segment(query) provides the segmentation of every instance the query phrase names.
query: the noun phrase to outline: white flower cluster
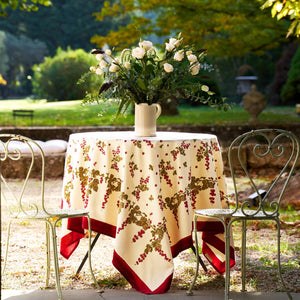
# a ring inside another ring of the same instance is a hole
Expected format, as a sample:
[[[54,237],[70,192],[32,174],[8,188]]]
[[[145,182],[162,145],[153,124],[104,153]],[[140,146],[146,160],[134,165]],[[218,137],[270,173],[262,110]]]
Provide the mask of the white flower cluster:
[[[112,53],[110,49],[106,49],[104,54],[98,53],[96,56],[96,58],[99,62],[97,66],[98,67],[92,66],[90,67],[90,71],[96,73],[97,75],[101,75],[103,74],[105,69],[108,67],[108,63],[104,56],[105,54],[106,56],[106,57],[111,63],[109,67],[109,72],[110,72],[114,73],[118,71],[119,65],[118,67],[119,62],[117,58],[116,59],[112,59],[111,57]]]
[[[190,63],[190,71],[192,75],[197,75],[200,70],[200,64],[196,55],[191,52],[190,50],[186,52],[182,49],[175,52],[174,56],[174,60],[179,61],[183,61],[185,54]],[[144,40],[144,41],[139,42],[139,47],[132,49],[131,53],[132,57],[140,60],[144,58],[145,54],[149,51],[153,50],[153,42],[149,41]],[[104,54],[97,54],[96,57],[99,62],[97,67],[91,66],[90,71],[94,72],[98,75],[102,75],[104,73],[104,69],[107,68],[107,62],[104,58]],[[175,49],[180,46],[182,39],[170,38],[168,43],[165,43],[165,47],[167,52],[171,52]],[[112,59],[109,68],[109,72],[113,73],[117,72],[119,67],[119,63],[118,59]],[[174,71],[173,65],[169,63],[165,63],[163,66],[165,72],[170,73]],[[109,57],[111,56],[111,49],[105,50],[105,54]],[[128,69],[131,65],[130,62],[125,62],[124,67]]]
[[[199,73],[200,69],[200,64],[196,55],[193,54],[191,50],[184,52],[183,48],[180,50],[176,51],[174,55],[174,60],[178,61],[182,61],[186,54],[186,56],[190,63],[190,71],[192,75],[196,75]],[[183,39],[180,39],[170,38],[168,43],[165,43],[166,47],[166,51],[170,52],[177,48],[180,44],[182,40]],[[168,63],[167,62],[164,66],[165,71],[168,72],[172,72],[174,69],[172,65]]]
[[[190,71],[192,75],[196,75],[199,73],[200,69],[200,64],[196,55],[192,54],[192,51],[187,51],[185,54],[183,48],[174,53],[174,60],[178,61],[182,61],[183,60],[185,55],[186,55],[188,59],[190,62]],[[153,45],[151,41],[143,41],[139,43],[139,47],[134,48],[132,51],[132,56],[136,58],[137,59],[143,59],[147,51],[153,49]],[[170,38],[168,43],[165,43],[167,53],[168,52],[170,52],[177,48],[181,43],[182,39]],[[165,72],[169,73],[174,71],[174,67],[170,63],[166,63],[163,65]]]
[[[134,48],[132,51],[132,56],[138,59],[143,59],[143,58],[148,50],[153,50],[153,43],[150,41],[142,41],[139,43],[139,47]]]

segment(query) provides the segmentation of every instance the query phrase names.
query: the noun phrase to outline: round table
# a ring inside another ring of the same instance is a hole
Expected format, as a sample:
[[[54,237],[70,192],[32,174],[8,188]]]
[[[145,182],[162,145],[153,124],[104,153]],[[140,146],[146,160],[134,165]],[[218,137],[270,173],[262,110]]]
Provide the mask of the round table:
[[[63,185],[63,208],[88,208],[92,224],[92,230],[115,238],[113,264],[136,290],[149,294],[166,292],[170,286],[174,269],[173,259],[177,254],[193,245],[192,234],[193,210],[203,208],[218,208],[226,206],[226,187],[220,147],[216,135],[178,132],[158,132],[156,137],[139,138],[134,136],[134,132],[118,131],[120,132],[96,132],[78,133],[70,135],[66,157]],[[199,223],[199,230],[203,230],[205,254],[212,265],[220,272],[224,272],[222,226],[216,222],[202,219]],[[65,232],[61,242],[61,254],[67,258],[73,253],[83,235],[87,225],[84,219],[70,220],[64,227]]]

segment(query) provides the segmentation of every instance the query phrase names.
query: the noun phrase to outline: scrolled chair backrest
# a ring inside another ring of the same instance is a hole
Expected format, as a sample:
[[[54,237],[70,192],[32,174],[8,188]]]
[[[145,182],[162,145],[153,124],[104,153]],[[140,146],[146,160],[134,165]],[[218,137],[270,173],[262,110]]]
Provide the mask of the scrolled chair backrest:
[[[228,151],[228,160],[233,181],[235,195],[234,208],[233,214],[237,209],[245,215],[250,217],[262,214],[267,217],[278,216],[280,204],[285,191],[299,159],[299,139],[292,133],[288,131],[279,129],[258,129],[243,134],[237,137],[231,144]],[[237,186],[238,177],[246,176],[252,191],[251,197],[245,199],[241,199]],[[262,189],[260,187],[261,181],[257,180],[262,169],[265,173],[264,176],[271,177],[270,183]],[[280,190],[275,191],[275,186],[280,186]],[[270,173],[268,168],[273,169]]]
[[[0,192],[0,199],[5,201],[10,214],[13,217],[17,217],[21,214],[30,217],[36,217],[41,210],[47,214],[44,204],[44,184],[45,158],[43,150],[37,142],[29,138],[20,135],[10,134],[0,134]],[[33,190],[32,181],[33,176],[37,182],[37,195],[32,196]]]

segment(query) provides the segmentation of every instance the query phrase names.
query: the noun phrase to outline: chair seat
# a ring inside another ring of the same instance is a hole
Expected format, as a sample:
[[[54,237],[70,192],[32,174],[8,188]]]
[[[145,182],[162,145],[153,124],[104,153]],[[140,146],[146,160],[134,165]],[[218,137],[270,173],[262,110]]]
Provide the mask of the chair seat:
[[[54,217],[74,217],[78,216],[87,215],[88,211],[87,210],[75,209],[52,209],[46,211],[50,214],[48,214],[41,210],[40,209],[36,215],[36,211],[32,210],[30,211],[26,211],[26,213],[22,212],[18,214],[17,218],[22,219],[23,218],[28,219],[46,219]]]
[[[255,215],[256,210],[244,210],[244,212],[243,212],[239,209],[235,212],[234,213],[234,209],[202,209],[198,210],[195,210],[195,214],[201,216],[225,218],[238,218],[267,219],[271,217],[273,218],[274,216],[275,215],[269,216],[262,211],[260,211],[256,214]]]

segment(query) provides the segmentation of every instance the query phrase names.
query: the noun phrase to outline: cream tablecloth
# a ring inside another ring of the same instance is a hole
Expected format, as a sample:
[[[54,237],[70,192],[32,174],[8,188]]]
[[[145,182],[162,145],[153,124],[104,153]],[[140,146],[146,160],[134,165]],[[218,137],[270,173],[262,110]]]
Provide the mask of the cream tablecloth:
[[[89,132],[70,135],[66,158],[64,181],[64,193],[62,201],[63,208],[88,208],[92,221],[92,230],[115,238],[115,246],[113,258],[113,264],[124,276],[135,289],[144,293],[163,293],[169,289],[174,269],[173,258],[182,251],[192,246],[192,228],[193,210],[203,208],[220,208],[226,205],[226,189],[221,152],[216,136],[208,134],[200,134],[176,132],[158,132],[156,137],[146,138],[136,138],[133,132]],[[203,232],[203,252],[210,262],[219,273],[224,273],[224,244],[221,223],[203,220],[196,227]],[[61,241],[61,254],[67,259],[76,248],[87,227],[86,219],[69,219],[65,234]],[[234,255],[232,250],[232,266],[234,263]]]

